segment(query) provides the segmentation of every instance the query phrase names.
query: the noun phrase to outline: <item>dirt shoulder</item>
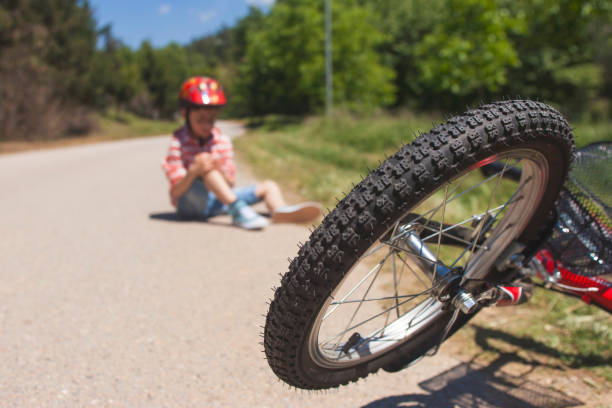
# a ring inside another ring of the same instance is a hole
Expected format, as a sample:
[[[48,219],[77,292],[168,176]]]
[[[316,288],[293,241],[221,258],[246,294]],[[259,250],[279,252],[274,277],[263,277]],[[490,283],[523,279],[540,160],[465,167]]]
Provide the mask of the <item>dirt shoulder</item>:
[[[525,305],[512,307],[484,309],[462,329],[444,344],[443,350],[477,369],[493,376],[503,377],[512,381],[519,387],[523,387],[527,384],[545,387],[551,400],[551,404],[542,406],[575,406],[562,404],[560,399],[555,400],[555,391],[577,400],[576,406],[599,407],[608,407],[612,398],[612,384],[598,367],[606,368],[610,363],[605,356],[583,353],[587,356],[580,360],[578,350],[567,350],[549,341],[555,329],[541,320],[544,334],[536,333],[531,329],[535,323],[531,319],[540,315],[540,311]]]

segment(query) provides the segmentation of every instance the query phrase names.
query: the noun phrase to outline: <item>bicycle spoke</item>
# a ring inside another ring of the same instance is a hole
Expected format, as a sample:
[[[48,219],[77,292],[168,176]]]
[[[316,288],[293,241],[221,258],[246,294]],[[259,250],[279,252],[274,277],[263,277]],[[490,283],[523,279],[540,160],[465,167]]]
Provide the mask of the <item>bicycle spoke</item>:
[[[506,228],[498,233],[497,233],[495,237],[490,238],[490,242],[489,245],[491,246],[502,236],[504,232],[511,228],[514,224],[509,224],[504,227]],[[481,252],[471,264],[466,268],[464,272],[464,276],[472,269],[474,264],[483,256],[484,252]],[[472,261],[471,258],[470,261]]]
[[[363,296],[352,316],[347,324],[347,327],[351,325],[357,314],[361,308],[364,303],[365,298],[367,297],[379,273],[382,268],[382,264],[381,266],[370,283]],[[346,331],[350,330],[348,328],[345,331]]]
[[[423,281],[423,280],[419,275],[406,260],[403,259],[398,252],[398,257],[403,263],[412,273],[417,279],[426,289],[426,291],[431,290],[431,288],[432,282],[427,283]],[[413,320],[420,316],[421,312],[423,311],[421,310],[413,317],[409,323],[409,327],[411,325]]]
[[[324,345],[331,343],[334,339],[338,338],[360,326],[361,326],[393,310],[397,306],[393,306],[386,309],[352,326],[348,327],[344,330],[337,334],[331,337],[323,343],[319,344]],[[409,302],[418,297],[429,293],[433,289],[429,289],[418,294],[412,295],[407,299],[399,303],[399,307]],[[337,342],[334,346],[335,347],[339,346]]]
[[[524,187],[526,185],[532,181],[532,177],[528,177],[523,183],[521,183],[517,189],[503,206],[501,210],[493,217],[488,221],[486,228],[488,228],[507,207],[513,201],[515,197]],[[465,254],[467,252],[471,250],[471,246],[468,246],[456,260],[451,264],[450,268],[453,268],[458,262]],[[475,244],[474,241],[471,245]]]
[[[347,300],[340,302],[331,302],[330,305],[338,305],[356,303],[367,302],[378,301],[398,299],[412,298],[420,296],[426,292],[422,292],[417,294],[411,295],[400,295],[388,296],[373,298],[361,299]]]
[[[447,200],[447,204],[448,203],[452,202],[470,192],[484,184],[498,177],[501,172],[498,172],[486,178],[475,185],[455,196],[453,196]],[[411,222],[415,222],[425,218],[433,211],[437,211],[441,205],[436,208],[430,210],[420,215],[420,217]],[[452,190],[455,191],[456,189]],[[464,176],[465,177],[468,175]]]
[[[451,191],[450,194],[451,196],[458,190],[463,186],[463,184],[468,177],[468,174],[464,174],[461,178],[454,181],[455,185]],[[440,204],[436,207],[435,207],[431,210],[428,212],[433,212],[429,217],[425,223],[422,225],[428,226],[431,221],[433,217],[442,206],[445,202],[441,203],[443,204]],[[447,188],[452,183],[449,183],[444,187]]]
[[[403,263],[421,283],[427,288],[429,286],[431,286],[431,282],[429,283],[425,283],[421,278],[414,270],[411,265],[408,264],[406,260],[404,260],[398,253],[398,257]]]
[[[396,313],[398,319],[400,317],[399,313],[398,300],[398,286],[396,270],[396,266],[395,251],[392,256],[393,279],[394,283],[394,294],[396,306]]]
[[[388,312],[386,315],[384,324],[383,325],[381,332],[381,336],[384,336],[384,331],[387,326],[388,326],[389,322],[390,314],[392,313]]]
[[[485,212],[487,215],[492,204],[494,198],[496,194],[502,178],[508,165],[508,157],[505,162],[504,166],[499,177],[498,178],[493,190],[490,196],[487,208]],[[480,222],[478,228],[476,238],[473,242],[471,251],[470,258],[473,256],[475,249],[476,243],[477,243],[484,228],[484,222]],[[486,221],[486,218],[482,219]],[[491,225],[488,222],[487,225]]]
[[[416,314],[412,317],[408,323],[408,327],[412,327],[415,320],[416,319],[421,316],[424,311],[428,309],[431,304],[435,303],[436,299],[430,296],[429,301],[431,303],[424,305],[418,305],[420,306],[424,306],[419,310],[418,310]]]
[[[475,220],[477,220],[487,215],[487,213],[482,213],[474,216],[459,222],[446,228],[442,230],[442,234],[443,233],[450,231]],[[426,242],[433,238],[437,237],[439,233],[437,229],[429,226],[422,226],[430,231],[435,231],[434,233],[422,239],[423,242]],[[502,209],[507,205],[505,203],[489,210],[489,215],[497,210]],[[453,235],[448,235],[444,234],[456,240],[467,244],[471,244],[471,242],[463,240]],[[522,195],[515,200],[513,200],[507,204],[512,204],[517,202],[523,199]]]
[[[400,255],[398,252],[394,252],[393,257],[397,256],[402,262],[401,265],[401,271],[397,280],[395,277],[395,258],[394,261],[394,281],[395,291],[396,301],[395,299],[396,305],[396,309],[397,318],[400,319],[399,306],[399,299],[397,298],[398,294],[398,287],[401,282],[405,272],[406,268],[406,263],[402,260]],[[384,336],[384,330],[387,326],[389,321],[391,311],[386,315],[384,324],[380,336]]]
[[[455,183],[460,183],[454,187],[450,193],[451,197],[445,201],[447,204],[461,197],[488,182],[499,177],[498,176],[503,172],[497,172],[488,177],[471,187],[455,196],[451,196],[458,188],[462,186],[467,176],[467,174],[463,176],[461,180],[455,180]],[[420,215],[415,219],[410,221],[410,224],[415,224],[429,216],[425,222],[425,223],[420,224],[429,229],[430,229],[429,224],[433,216],[444,204],[444,202]],[[399,235],[390,237],[390,240],[393,241],[402,237],[411,232],[411,230],[403,229]],[[368,255],[381,248],[377,246],[377,248],[369,252]],[[518,160],[516,164],[521,163]],[[474,220],[473,216],[470,220]]]
[[[431,288],[417,294],[402,296],[402,298],[407,298],[396,306],[393,306],[363,321],[352,326],[347,328],[341,332],[331,337],[327,340],[320,344],[324,345],[328,344],[338,338],[342,338],[343,335],[354,329],[367,323],[372,320],[385,314],[387,315],[397,307],[401,306],[420,296],[422,296],[430,292],[431,292]],[[388,327],[387,322],[389,321],[385,319],[385,327],[380,329],[375,332],[376,334],[381,331],[384,331],[384,328]],[[336,349],[339,344],[335,342],[334,349]]]
[[[406,269],[406,265],[404,261],[402,261],[401,257],[399,253],[400,252],[395,252],[395,256],[396,256],[400,259],[401,263],[401,270],[397,281],[398,287],[402,281]]]
[[[385,244],[391,248],[411,255],[417,258],[433,264],[438,263],[426,257],[419,255],[407,248],[401,247],[390,243],[385,241]]]
[[[367,280],[369,276],[376,272],[377,273],[379,272],[386,260],[390,254],[390,253],[375,266],[347,293],[341,300],[341,302],[345,300]],[[322,320],[326,319],[336,310],[338,306],[334,306],[334,308],[325,314]]]
[[[394,289],[395,301],[397,307],[398,301],[398,283],[396,265],[395,255],[395,251],[393,251],[392,256],[393,279],[394,285]],[[399,220],[398,220],[395,225],[393,231],[391,235],[395,235],[396,232],[399,225]],[[399,318],[399,308],[396,308],[397,318]],[[386,320],[388,321],[389,316],[387,314]]]

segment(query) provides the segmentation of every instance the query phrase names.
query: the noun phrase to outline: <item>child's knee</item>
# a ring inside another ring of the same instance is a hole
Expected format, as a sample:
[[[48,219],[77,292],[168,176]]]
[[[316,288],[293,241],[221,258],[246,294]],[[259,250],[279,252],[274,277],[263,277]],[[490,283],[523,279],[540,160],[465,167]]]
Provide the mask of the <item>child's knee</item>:
[[[280,191],[280,187],[279,186],[275,181],[267,179],[261,182],[260,185],[261,190],[267,193],[267,192],[276,191]]]

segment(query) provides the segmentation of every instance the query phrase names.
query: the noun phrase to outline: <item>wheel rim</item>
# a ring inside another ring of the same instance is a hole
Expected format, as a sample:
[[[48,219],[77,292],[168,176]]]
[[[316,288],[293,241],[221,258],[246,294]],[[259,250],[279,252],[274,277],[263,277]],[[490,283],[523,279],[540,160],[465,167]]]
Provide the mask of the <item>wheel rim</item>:
[[[442,309],[443,304],[433,296],[432,282],[438,273],[437,268],[423,253],[418,254],[406,243],[410,236],[418,233],[430,253],[443,264],[451,268],[461,267],[474,279],[482,279],[505,247],[519,236],[531,219],[543,196],[549,177],[548,162],[541,153],[533,150],[519,149],[489,157],[442,185],[406,212],[370,246],[350,269],[321,307],[309,335],[308,350],[312,360],[322,367],[341,368],[355,365],[374,358],[408,341],[445,313]],[[466,226],[471,225],[471,239],[466,239],[461,244],[445,245],[441,239]],[[493,161],[503,162],[503,170],[489,177],[482,176],[479,168]],[[502,177],[510,166],[520,168],[522,172],[519,182],[508,181]]]

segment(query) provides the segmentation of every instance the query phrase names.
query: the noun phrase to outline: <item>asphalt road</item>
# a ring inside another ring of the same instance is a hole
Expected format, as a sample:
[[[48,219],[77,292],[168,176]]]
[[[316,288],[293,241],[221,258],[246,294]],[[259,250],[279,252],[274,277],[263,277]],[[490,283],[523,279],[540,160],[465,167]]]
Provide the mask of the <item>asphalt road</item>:
[[[268,367],[259,341],[268,300],[288,264],[287,258],[296,255],[298,241],[307,239],[308,231],[302,226],[274,225],[261,232],[248,232],[232,227],[228,217],[219,217],[208,223],[176,221],[167,194],[168,185],[160,165],[170,139],[166,136],[0,156],[0,400],[0,407],[302,407],[497,406],[493,398],[479,397],[449,375],[465,365],[442,352],[409,370],[394,374],[379,373],[357,383],[330,392],[312,393],[296,391],[279,382]],[[459,384],[431,388],[426,385],[438,380]],[[242,184],[254,181],[248,174],[240,171],[238,179]],[[488,379],[473,386],[486,388]]]

